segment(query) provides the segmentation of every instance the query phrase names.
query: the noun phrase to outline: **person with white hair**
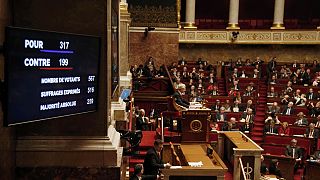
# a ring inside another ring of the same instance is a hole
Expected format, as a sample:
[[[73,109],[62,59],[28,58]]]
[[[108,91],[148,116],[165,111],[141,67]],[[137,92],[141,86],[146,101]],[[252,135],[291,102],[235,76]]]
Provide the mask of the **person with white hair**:
[[[302,151],[300,147],[297,146],[297,141],[296,139],[292,139],[291,142],[291,144],[286,146],[285,154],[287,157],[291,157],[295,159],[296,161],[294,168],[294,172],[296,172],[298,168],[301,161],[303,154],[302,156]]]
[[[178,85],[177,90],[172,96],[177,104],[182,106],[186,108],[189,108],[190,103],[182,98],[182,95],[185,95],[186,88],[185,84],[182,83]]]
[[[291,100],[286,107],[284,109],[282,113],[284,115],[290,115],[294,114],[294,110],[293,105],[294,104]]]

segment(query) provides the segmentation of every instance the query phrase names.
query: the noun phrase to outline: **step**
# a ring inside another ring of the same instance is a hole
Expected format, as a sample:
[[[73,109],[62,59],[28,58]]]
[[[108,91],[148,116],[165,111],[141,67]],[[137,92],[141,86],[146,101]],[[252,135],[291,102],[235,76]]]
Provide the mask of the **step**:
[[[256,127],[256,125],[253,129],[253,131],[256,131],[261,132],[259,131],[263,132],[264,127]]]
[[[263,142],[263,138],[261,137],[252,137],[251,139],[256,142]]]

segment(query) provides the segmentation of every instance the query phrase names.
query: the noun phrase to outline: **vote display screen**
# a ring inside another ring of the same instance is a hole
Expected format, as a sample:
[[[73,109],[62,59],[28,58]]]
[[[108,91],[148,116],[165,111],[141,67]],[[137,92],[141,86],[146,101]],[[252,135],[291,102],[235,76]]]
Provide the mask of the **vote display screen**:
[[[98,84],[98,73],[100,54],[100,38],[91,36],[80,35],[27,29],[12,27],[6,27],[5,48],[5,104],[4,108],[5,118],[5,125],[11,125],[72,115],[83,113],[92,112],[97,110]]]

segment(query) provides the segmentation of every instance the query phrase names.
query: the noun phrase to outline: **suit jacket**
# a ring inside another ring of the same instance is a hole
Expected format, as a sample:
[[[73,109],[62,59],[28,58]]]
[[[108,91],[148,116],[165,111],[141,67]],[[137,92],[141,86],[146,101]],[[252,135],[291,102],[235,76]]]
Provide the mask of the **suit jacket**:
[[[302,121],[300,121],[300,119],[295,121],[294,125],[306,125],[307,126],[309,124],[307,119],[306,118],[302,118]]]
[[[240,119],[246,119],[247,115],[247,113],[245,112],[242,114]],[[254,115],[252,113],[251,116],[249,120],[250,123],[253,123],[254,119]]]
[[[182,98],[179,92],[175,92],[172,96],[175,100],[176,103],[184,107],[188,108],[190,104],[190,103]]]
[[[282,113],[284,115],[286,115],[288,107],[284,108],[284,109]],[[290,110],[290,115],[293,115],[294,114],[294,110],[292,106]]]
[[[218,105],[215,104],[211,106],[211,110],[215,111],[219,111],[221,106],[221,105],[222,104]]]
[[[227,121],[228,120],[227,117],[226,113],[221,114],[219,111],[216,115],[216,120],[219,121],[221,120],[221,115],[223,115],[224,121]]]
[[[142,118],[144,117],[138,116],[136,119],[136,130],[149,130],[148,123],[146,123],[144,119]]]
[[[280,107],[278,106],[274,108],[273,106],[269,106],[268,108],[268,112],[273,113],[280,113]]]
[[[247,131],[251,132],[251,125],[249,124],[250,125],[244,124],[240,127],[240,131],[244,132]]]
[[[309,95],[310,96],[313,97],[311,99],[311,100],[315,100],[319,97],[318,96],[317,94],[313,92],[312,94],[308,92],[306,95],[306,97],[309,101],[310,99]],[[311,95],[312,95],[313,96],[311,96]]]
[[[289,157],[293,157],[293,148],[295,151],[294,158],[297,159],[302,158],[302,151],[300,147],[292,147],[289,145],[286,146],[285,155]]]
[[[313,136],[315,139],[319,138],[319,130],[318,129],[314,129],[313,134]],[[309,127],[307,130],[306,128],[305,136],[308,137],[309,137],[310,131]]]
[[[158,175],[159,171],[160,168],[164,168],[164,164],[161,158],[162,157],[159,157],[157,152],[156,152],[155,148],[152,148],[148,150],[144,160],[144,165],[143,163],[144,169],[144,175]]]
[[[264,128],[264,133],[270,133],[271,129],[273,129],[272,132],[278,134],[278,128],[274,127],[276,126],[272,127],[270,125],[266,125]]]

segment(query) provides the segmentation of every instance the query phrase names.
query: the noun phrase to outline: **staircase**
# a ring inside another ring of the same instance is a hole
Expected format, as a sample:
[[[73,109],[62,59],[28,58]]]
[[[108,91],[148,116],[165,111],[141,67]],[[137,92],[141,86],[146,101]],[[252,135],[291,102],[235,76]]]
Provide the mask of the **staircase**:
[[[156,132],[154,131],[142,131],[143,135],[141,142],[139,146],[136,150],[136,154],[133,155],[129,157],[129,174],[132,175],[134,171],[134,166],[137,164],[143,164],[144,160],[144,158],[148,150],[153,147],[154,140],[156,139]]]
[[[228,95],[227,94],[226,87],[226,80],[223,78],[217,78],[217,83],[219,95],[224,96]]]
[[[267,104],[267,86],[264,81],[260,81],[259,86],[258,92],[259,94],[258,101],[256,109],[256,113],[255,117],[253,130],[252,133],[252,140],[254,140],[257,144],[261,144],[263,142],[263,138],[264,134],[263,131],[264,127],[265,115]]]

